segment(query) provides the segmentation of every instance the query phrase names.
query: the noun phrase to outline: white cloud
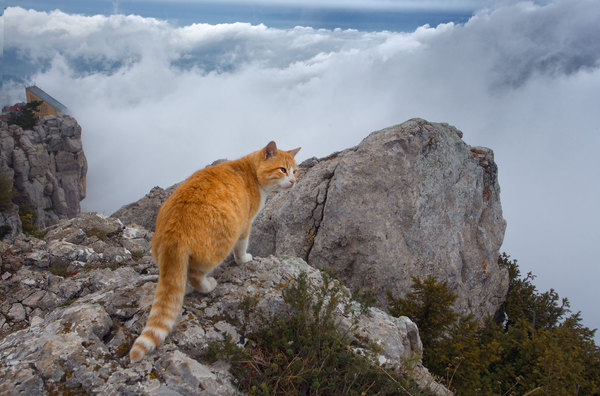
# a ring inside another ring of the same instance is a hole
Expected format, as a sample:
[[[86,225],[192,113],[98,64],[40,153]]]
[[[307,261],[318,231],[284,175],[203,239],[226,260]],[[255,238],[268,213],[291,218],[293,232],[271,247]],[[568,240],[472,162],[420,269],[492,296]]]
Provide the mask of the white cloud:
[[[445,24],[434,28],[423,27],[411,33],[333,31],[304,28],[281,30],[246,24],[173,26],[165,22],[141,17],[110,16],[84,17],[55,12],[43,13],[14,8],[6,9],[6,48],[19,48],[20,57],[46,66],[32,77],[37,84],[70,107],[83,128],[84,146],[89,163],[88,195],[83,208],[111,213],[121,205],[140,198],[154,185],[169,186],[219,157],[235,158],[257,149],[273,138],[283,148],[303,147],[299,157],[322,156],[356,144],[371,131],[418,117],[454,124],[464,132],[467,144],[491,146],[498,162],[504,212],[508,223],[504,249],[520,261],[524,273],[532,269],[539,277],[536,283],[544,290],[553,287],[572,300],[575,309],[583,309],[591,327],[600,327],[600,317],[596,313],[595,281],[599,276],[595,247],[600,240],[598,229],[600,193],[597,175],[596,150],[600,143],[597,110],[600,92],[600,3],[593,0],[558,0],[548,4],[510,3],[478,12],[466,25]],[[15,97],[15,86],[7,85]]]

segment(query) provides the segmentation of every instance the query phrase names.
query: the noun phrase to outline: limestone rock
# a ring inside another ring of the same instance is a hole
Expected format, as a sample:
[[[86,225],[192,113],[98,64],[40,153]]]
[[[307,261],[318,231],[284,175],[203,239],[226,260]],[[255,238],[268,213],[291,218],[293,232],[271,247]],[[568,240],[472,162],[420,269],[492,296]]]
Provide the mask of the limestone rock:
[[[15,125],[8,126],[6,122],[0,120],[0,145],[2,149],[0,156],[0,172],[14,179],[16,188],[20,195],[19,199],[31,207],[37,216],[36,225],[43,227],[54,224],[60,219],[74,217],[80,212],[80,201],[85,198],[87,165],[81,142],[81,129],[74,118],[66,115],[47,116],[31,130],[24,130]]]
[[[144,197],[137,201],[122,207],[110,216],[118,218],[126,224],[138,224],[148,230],[154,230],[158,210],[162,204],[169,197],[179,184],[177,184],[166,189],[156,186]]]
[[[494,313],[503,301],[508,285],[508,273],[496,264],[505,229],[500,202],[497,169],[491,149],[476,147],[472,148],[462,141],[462,133],[452,126],[414,119],[397,126],[372,133],[357,146],[319,160],[313,158],[300,166],[301,175],[295,188],[273,196],[255,220],[251,237],[250,252],[259,256],[284,254],[301,257],[313,266],[334,271],[350,285],[356,285],[375,294],[381,307],[386,307],[386,289],[399,297],[409,290],[412,275],[422,278],[432,275],[446,282],[458,296],[456,307],[459,312],[473,314],[478,318]]]
[[[323,282],[321,272],[298,258],[258,258],[243,266],[225,263],[213,273],[220,283],[210,295],[192,293],[186,296],[182,313],[173,332],[159,348],[137,363],[130,363],[128,353],[130,346],[145,324],[156,288],[157,270],[149,255],[135,260],[130,256],[119,262],[114,256],[108,261],[91,247],[100,240],[85,229],[104,229],[108,236],[104,241],[105,250],[120,247],[124,240],[147,239],[152,234],[139,226],[124,228],[119,220],[86,213],[76,218],[59,222],[42,241],[32,238],[20,238],[16,244],[0,243],[1,268],[0,303],[0,393],[8,395],[53,393],[239,395],[225,364],[221,361],[211,365],[202,361],[201,356],[210,341],[221,342],[228,334],[235,342],[244,343],[248,332],[259,327],[261,315],[283,315],[291,309],[284,301],[282,291],[294,276],[305,271],[312,286],[319,287]],[[377,308],[361,309],[358,303],[349,301],[350,291],[344,288],[342,301],[334,314],[342,329],[352,328],[351,334],[358,349],[377,343],[381,346],[379,361],[401,366],[406,358],[418,361],[414,373],[425,387],[434,388],[437,394],[448,394],[447,390],[434,382],[430,374],[419,362],[422,346],[416,326],[407,318],[393,318]],[[40,265],[36,262],[61,255],[67,266],[82,264],[74,273],[57,273],[47,266]],[[248,314],[241,304],[249,298],[256,302],[256,310]],[[95,258],[85,256],[94,251]],[[350,310],[342,309],[349,304]]]

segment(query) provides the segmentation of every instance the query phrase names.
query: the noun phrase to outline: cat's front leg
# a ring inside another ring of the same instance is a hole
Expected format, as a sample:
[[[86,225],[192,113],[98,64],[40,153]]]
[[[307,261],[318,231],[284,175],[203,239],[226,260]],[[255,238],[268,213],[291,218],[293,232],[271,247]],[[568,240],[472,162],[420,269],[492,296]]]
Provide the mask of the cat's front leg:
[[[249,236],[239,239],[235,245],[233,250],[234,254],[234,260],[238,265],[246,263],[253,260],[252,254],[246,252],[248,246]]]

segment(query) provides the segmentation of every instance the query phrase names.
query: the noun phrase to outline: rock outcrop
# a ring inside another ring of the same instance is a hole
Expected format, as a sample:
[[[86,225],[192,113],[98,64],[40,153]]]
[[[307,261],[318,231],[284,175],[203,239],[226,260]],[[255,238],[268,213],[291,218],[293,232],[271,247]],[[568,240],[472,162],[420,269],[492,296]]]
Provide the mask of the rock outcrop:
[[[244,344],[247,333],[260,326],[260,315],[281,315],[291,308],[283,300],[282,291],[294,276],[305,271],[311,284],[318,288],[322,281],[321,272],[298,258],[258,258],[243,266],[225,263],[214,272],[219,284],[211,295],[190,294],[186,296],[182,315],[173,332],[158,349],[136,364],[129,363],[128,350],[145,324],[156,286],[157,270],[150,256],[149,243],[152,233],[137,225],[124,226],[120,220],[91,213],[85,213],[73,219],[61,221],[50,229],[43,240],[21,236],[12,244],[0,241],[0,394],[50,394],[54,393],[232,395],[238,394],[225,362],[205,363],[200,357],[210,341],[220,342],[228,335],[239,344]],[[349,331],[358,350],[377,342],[381,346],[379,361],[401,367],[407,358],[418,358],[414,374],[421,386],[431,388],[438,394],[448,394],[418,362],[422,349],[417,327],[407,318],[393,318],[377,308],[361,309],[358,303],[349,302],[350,291],[344,289],[343,305],[350,304],[351,310],[337,309],[335,315],[340,327]],[[249,313],[241,304],[250,297],[255,303],[255,310]]]
[[[151,189],[151,191],[142,198],[137,201],[124,206],[114,213],[110,217],[118,218],[126,224],[134,223],[140,225],[149,230],[154,230],[156,220],[159,208],[173,192],[179,184],[177,184],[166,189],[157,186]]]
[[[19,194],[19,200],[29,206],[37,215],[36,226],[45,227],[57,223],[59,219],[74,217],[80,212],[80,201],[85,198],[86,184],[87,162],[82,148],[81,128],[73,117],[65,115],[47,116],[31,130],[24,130],[16,125],[10,125],[0,120],[0,172],[14,179],[14,184]],[[14,236],[19,230],[13,230]]]
[[[414,119],[397,126],[372,133],[357,146],[321,159],[311,158],[300,165],[299,182],[295,188],[270,197],[264,209],[254,221],[249,251],[257,256],[288,255],[301,257],[314,267],[331,269],[344,279],[349,287],[358,286],[375,294],[381,308],[386,306],[386,289],[399,297],[409,290],[412,276],[423,278],[431,275],[446,282],[457,297],[456,309],[462,313],[471,313],[480,319],[495,312],[504,299],[508,286],[508,273],[496,264],[506,224],[502,216],[496,166],[491,149],[468,146],[462,139],[462,132],[451,126]],[[156,187],[140,201],[123,207],[115,214],[125,222],[134,221],[152,229],[159,208],[173,190],[175,186],[166,190]]]
[[[478,318],[494,313],[503,301],[508,288],[508,273],[497,265],[497,260],[505,229],[505,221],[502,216],[496,167],[491,149],[465,145],[461,132],[452,126],[413,119],[400,125],[372,133],[357,146],[322,159],[311,159],[301,166],[302,175],[296,188],[273,197],[255,220],[251,237],[250,252],[257,255],[286,254],[301,257],[314,267],[332,270],[350,285],[355,285],[376,294],[382,307],[386,305],[386,290],[397,296],[404,295],[410,288],[412,276],[423,278],[430,275],[447,282],[450,288],[458,296],[455,308],[462,313],[472,313]]]

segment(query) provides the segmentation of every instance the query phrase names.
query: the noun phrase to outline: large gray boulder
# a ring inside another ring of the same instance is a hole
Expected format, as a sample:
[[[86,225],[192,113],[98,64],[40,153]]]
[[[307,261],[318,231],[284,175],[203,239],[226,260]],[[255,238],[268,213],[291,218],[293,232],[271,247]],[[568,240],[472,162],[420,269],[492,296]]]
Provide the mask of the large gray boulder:
[[[66,115],[44,117],[32,130],[25,130],[15,125],[10,125],[0,120],[0,172],[14,179],[14,184],[19,194],[19,200],[29,206],[37,215],[36,226],[45,227],[57,223],[59,219],[75,217],[80,211],[80,201],[85,198],[86,185],[87,162],[83,151],[81,137],[81,128],[75,119]]]
[[[451,126],[414,118],[400,125],[372,133],[357,146],[322,159],[311,159],[301,165],[301,174],[297,187],[272,197],[254,222],[249,251],[256,255],[285,254],[301,257],[314,267],[332,270],[346,281],[346,285],[353,285],[376,294],[380,307],[386,306],[386,290],[397,296],[404,295],[410,288],[412,276],[423,278],[432,275],[441,281],[445,281],[457,296],[456,309],[462,313],[472,313],[478,318],[494,313],[503,301],[508,285],[508,273],[497,265],[497,260],[505,229],[505,221],[502,216],[496,167],[491,149],[468,146],[462,139],[462,132]]]

